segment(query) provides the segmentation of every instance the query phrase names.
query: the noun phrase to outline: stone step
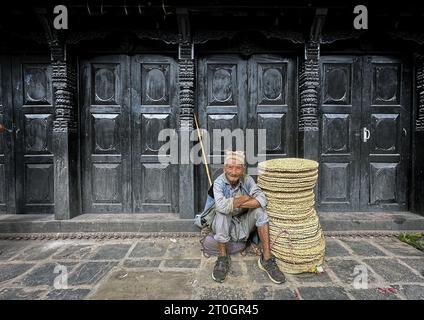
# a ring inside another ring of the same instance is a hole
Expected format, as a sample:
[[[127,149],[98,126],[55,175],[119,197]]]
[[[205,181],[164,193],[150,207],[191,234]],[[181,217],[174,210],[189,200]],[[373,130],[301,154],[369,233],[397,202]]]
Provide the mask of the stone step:
[[[0,215],[0,233],[64,233],[87,232],[121,232],[154,233],[198,232],[199,230],[193,223],[192,219],[180,219],[178,214],[84,214],[69,220],[54,220],[54,214],[43,214],[33,215]],[[322,227],[325,232],[373,231],[424,231],[424,217],[410,212],[321,212],[319,214]]]
[[[324,231],[363,231],[367,230],[384,231],[424,231],[424,216],[409,212],[320,212],[319,215],[321,224]]]
[[[187,219],[180,219],[178,214],[86,214],[78,216],[70,220],[54,220],[54,215],[50,214],[41,214],[39,215],[0,215],[0,233],[53,233],[88,232],[136,232],[140,233],[167,232],[197,232],[200,230],[193,224],[193,220]]]

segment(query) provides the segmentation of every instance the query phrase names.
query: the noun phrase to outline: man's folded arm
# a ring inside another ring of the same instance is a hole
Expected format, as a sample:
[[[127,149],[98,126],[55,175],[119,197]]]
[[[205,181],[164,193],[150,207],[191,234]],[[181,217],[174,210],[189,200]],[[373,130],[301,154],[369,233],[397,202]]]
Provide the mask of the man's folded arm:
[[[215,202],[216,210],[221,213],[225,214],[229,214],[233,211],[234,207],[234,198],[226,198],[223,192],[222,186],[218,183],[214,181],[214,186],[213,186]]]
[[[266,202],[266,197],[262,190],[261,190],[255,182],[252,177],[249,176],[247,180],[247,187],[249,190],[249,192],[250,196],[258,202],[260,207],[262,207],[264,209],[266,208],[267,200]]]

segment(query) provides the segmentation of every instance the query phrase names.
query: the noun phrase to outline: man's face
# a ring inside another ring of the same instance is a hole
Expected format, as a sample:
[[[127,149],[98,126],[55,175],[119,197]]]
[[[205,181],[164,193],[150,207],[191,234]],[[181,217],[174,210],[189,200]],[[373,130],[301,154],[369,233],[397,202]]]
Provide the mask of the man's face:
[[[245,170],[245,166],[241,164],[235,159],[230,159],[227,164],[224,165],[224,172],[228,181],[233,185],[237,184],[239,180],[243,175]]]

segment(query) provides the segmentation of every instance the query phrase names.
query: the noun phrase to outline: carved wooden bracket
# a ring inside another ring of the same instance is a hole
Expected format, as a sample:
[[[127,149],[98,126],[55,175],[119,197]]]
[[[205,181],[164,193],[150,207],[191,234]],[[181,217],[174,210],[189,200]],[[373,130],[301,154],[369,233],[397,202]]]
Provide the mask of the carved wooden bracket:
[[[415,129],[417,131],[424,131],[424,56],[420,55],[416,55],[416,70],[415,74],[416,80],[416,95],[418,100],[417,103],[416,124]]]
[[[53,27],[53,22],[51,18],[47,13],[47,9],[43,8],[35,8],[34,10],[44,30],[45,36],[51,52],[51,57],[52,61],[66,61],[66,46],[64,37],[63,33],[61,33]]]
[[[309,38],[309,40],[316,42],[319,42],[321,37],[322,31],[327,14],[328,10],[327,8],[319,8],[317,9],[316,10],[315,15],[312,23]]]

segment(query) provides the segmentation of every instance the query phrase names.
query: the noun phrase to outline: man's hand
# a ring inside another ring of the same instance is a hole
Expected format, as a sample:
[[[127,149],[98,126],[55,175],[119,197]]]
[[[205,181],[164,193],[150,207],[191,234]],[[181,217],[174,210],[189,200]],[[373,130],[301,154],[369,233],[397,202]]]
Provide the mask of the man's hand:
[[[234,198],[234,200],[233,204],[234,208],[240,208],[243,204],[251,199],[251,197],[247,195],[242,195]]]

